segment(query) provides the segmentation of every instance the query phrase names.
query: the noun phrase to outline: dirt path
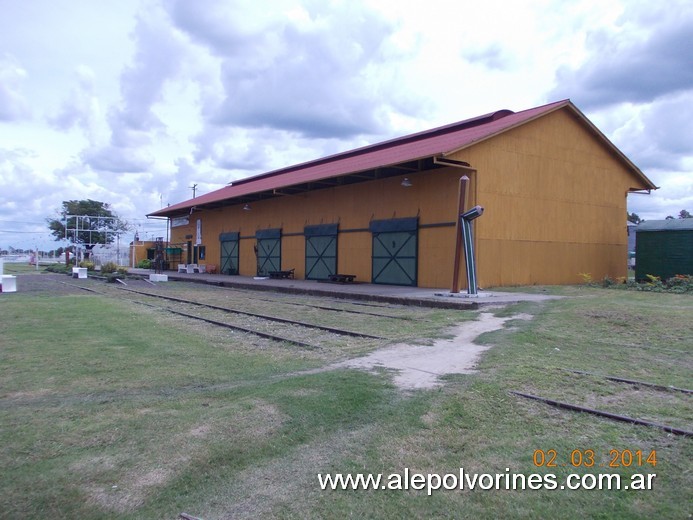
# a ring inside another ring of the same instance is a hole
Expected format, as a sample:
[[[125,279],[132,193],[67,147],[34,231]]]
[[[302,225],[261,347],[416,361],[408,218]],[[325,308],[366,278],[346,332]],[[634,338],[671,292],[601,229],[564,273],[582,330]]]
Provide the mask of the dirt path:
[[[451,339],[439,339],[432,345],[419,345],[397,344],[373,352],[366,356],[340,363],[338,367],[358,368],[368,370],[379,368],[393,369],[398,371],[394,378],[394,383],[403,389],[431,388],[441,384],[439,377],[446,374],[472,372],[480,354],[490,346],[474,344],[474,340],[483,333],[501,329],[509,319],[531,319],[530,315],[517,315],[509,317],[495,317],[491,312],[480,313],[478,320],[461,324],[451,330],[455,337]]]

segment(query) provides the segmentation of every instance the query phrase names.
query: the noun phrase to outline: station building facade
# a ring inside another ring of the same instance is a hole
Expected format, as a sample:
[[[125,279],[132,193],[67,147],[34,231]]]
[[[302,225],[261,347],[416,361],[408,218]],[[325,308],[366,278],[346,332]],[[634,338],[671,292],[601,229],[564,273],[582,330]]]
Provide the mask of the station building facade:
[[[441,288],[451,287],[458,230],[460,177],[469,177],[466,207],[481,205],[486,212],[473,222],[479,286],[483,288],[539,284],[569,284],[581,281],[580,273],[590,273],[593,278],[626,276],[627,264],[626,200],[629,193],[656,190],[655,186],[569,99],[518,112],[504,110],[240,180],[218,190],[166,207],[148,215],[167,218],[170,226],[170,247],[181,247],[181,261],[207,265],[224,274],[253,276],[294,269],[295,278],[321,280],[338,273],[354,275],[359,282]],[[465,280],[463,262],[458,277]]]

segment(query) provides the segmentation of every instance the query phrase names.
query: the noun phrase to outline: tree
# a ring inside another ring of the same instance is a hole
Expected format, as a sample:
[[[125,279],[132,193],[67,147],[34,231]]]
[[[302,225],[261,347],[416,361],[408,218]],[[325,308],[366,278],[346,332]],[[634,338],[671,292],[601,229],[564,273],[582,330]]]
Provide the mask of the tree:
[[[638,224],[642,222],[641,218],[635,213],[628,213],[627,216],[627,221],[632,223],[634,224]]]
[[[96,245],[104,245],[114,242],[118,234],[129,230],[129,225],[110,209],[109,204],[88,199],[80,200],[63,201],[62,208],[59,212],[59,218],[46,219],[52,234],[56,241],[66,239],[85,246],[88,252]],[[89,257],[88,253],[84,256]]]
[[[684,219],[693,218],[693,214],[692,216],[687,210],[684,209],[680,211],[678,218],[680,219]]]

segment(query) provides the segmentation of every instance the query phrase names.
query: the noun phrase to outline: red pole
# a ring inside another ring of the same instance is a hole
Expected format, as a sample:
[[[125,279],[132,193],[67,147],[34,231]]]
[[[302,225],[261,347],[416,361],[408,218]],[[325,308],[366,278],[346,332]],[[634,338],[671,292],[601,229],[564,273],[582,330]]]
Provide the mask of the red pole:
[[[459,278],[460,262],[462,242],[461,224],[460,220],[467,202],[467,189],[470,178],[465,175],[459,179],[458,202],[455,231],[456,229],[456,239],[454,259],[453,274],[451,289],[451,293],[459,293]]]

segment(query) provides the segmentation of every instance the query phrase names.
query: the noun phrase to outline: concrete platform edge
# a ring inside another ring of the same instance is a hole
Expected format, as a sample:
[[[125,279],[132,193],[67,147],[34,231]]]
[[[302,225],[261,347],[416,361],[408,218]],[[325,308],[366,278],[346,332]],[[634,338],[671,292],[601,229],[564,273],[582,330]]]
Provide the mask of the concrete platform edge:
[[[221,280],[217,277],[211,278],[204,274],[192,276],[179,276],[174,273],[166,272],[169,280],[218,286],[220,287],[269,292],[278,292],[288,294],[300,294],[318,296],[325,296],[343,299],[366,301],[433,308],[447,309],[474,310],[479,308],[478,301],[443,299],[439,300],[412,296],[399,296],[339,291],[337,288],[347,284],[325,284],[325,289],[290,287],[274,284],[245,283],[239,280]],[[134,272],[130,270],[131,275],[147,278],[149,273]],[[337,287],[329,287],[333,285]]]

